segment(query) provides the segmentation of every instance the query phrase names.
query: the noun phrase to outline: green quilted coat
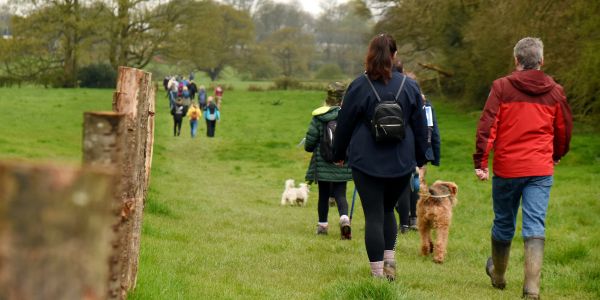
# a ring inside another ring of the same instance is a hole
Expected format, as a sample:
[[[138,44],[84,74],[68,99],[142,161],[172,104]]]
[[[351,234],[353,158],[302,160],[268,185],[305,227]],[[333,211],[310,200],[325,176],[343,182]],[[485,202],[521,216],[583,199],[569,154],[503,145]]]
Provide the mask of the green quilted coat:
[[[306,175],[305,179],[310,182],[322,181],[337,182],[349,181],[352,180],[351,170],[346,164],[342,167],[336,165],[325,161],[322,157],[320,153],[319,145],[323,131],[324,124],[337,118],[340,107],[336,106],[330,107],[324,106],[313,111],[313,117],[308,129],[305,142],[305,151],[313,153]]]

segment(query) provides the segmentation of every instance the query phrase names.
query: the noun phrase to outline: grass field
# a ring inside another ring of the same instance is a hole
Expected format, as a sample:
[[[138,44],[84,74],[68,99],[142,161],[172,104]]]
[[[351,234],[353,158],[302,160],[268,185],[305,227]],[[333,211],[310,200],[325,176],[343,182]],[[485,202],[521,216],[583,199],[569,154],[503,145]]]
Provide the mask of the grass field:
[[[296,146],[304,136],[310,120],[310,112],[322,102],[325,93],[312,91],[288,91],[248,92],[241,89],[225,92],[221,119],[213,139],[205,138],[205,124],[200,125],[200,136],[194,139],[189,138],[189,125],[184,121],[182,137],[172,137],[172,120],[167,111],[167,101],[162,92],[157,93],[155,145],[150,188],[145,210],[139,275],[136,289],[129,299],[515,299],[521,296],[523,272],[523,247],[519,229],[514,241],[509,265],[507,290],[494,290],[484,272],[484,263],[490,252],[489,239],[492,218],[490,184],[476,181],[471,162],[476,121],[480,113],[460,111],[449,101],[432,100],[436,106],[442,138],[442,167],[429,169],[429,180],[442,179],[455,181],[459,186],[459,204],[455,208],[446,263],[438,265],[418,254],[419,236],[413,232],[398,237],[397,253],[398,279],[392,283],[371,279],[364,243],[364,221],[360,204],[356,204],[353,223],[353,241],[341,241],[337,227],[333,226],[328,236],[315,236],[317,191],[314,185],[307,207],[280,207],[279,202],[285,178],[293,178],[302,182],[310,155]],[[546,299],[600,299],[600,186],[600,140],[597,132],[577,132],[573,138],[571,151],[556,169],[547,222],[547,243],[542,278],[542,297]],[[0,159],[50,160],[76,164],[81,160],[82,112],[92,110],[110,110],[113,91],[80,89],[76,90],[33,88],[0,90]],[[337,212],[334,208],[329,215],[331,224],[336,225]],[[349,183],[348,196],[350,201],[353,185]]]

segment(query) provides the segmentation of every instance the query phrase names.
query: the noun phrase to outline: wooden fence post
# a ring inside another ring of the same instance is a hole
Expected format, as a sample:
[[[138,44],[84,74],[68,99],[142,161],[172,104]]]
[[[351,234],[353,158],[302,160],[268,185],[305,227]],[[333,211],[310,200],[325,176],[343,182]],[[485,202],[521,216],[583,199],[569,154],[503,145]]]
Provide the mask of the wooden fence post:
[[[133,289],[136,284],[144,203],[147,187],[152,150],[153,136],[153,112],[154,92],[151,82],[151,73],[128,67],[120,67],[117,82],[117,88],[113,98],[113,111],[125,114],[125,122],[126,132],[124,136],[124,155],[125,159],[119,168],[123,171],[122,180],[124,187],[121,197],[125,206],[123,217],[127,221],[126,227],[124,251],[121,257],[124,265],[122,275],[122,285],[124,293]]]
[[[47,165],[7,162],[0,162],[0,299],[16,300],[43,299],[105,299],[107,295],[108,260],[110,253],[110,242],[112,235],[111,225],[115,223],[115,217],[112,208],[114,172],[105,167],[101,170],[89,167],[84,168],[62,167]]]
[[[146,197],[148,188],[150,180],[150,175],[153,153],[154,136],[155,118],[154,119],[155,111],[155,94],[157,89],[155,85],[155,87],[151,89],[148,99],[150,100],[149,107],[148,122],[148,126],[146,144],[145,169],[146,173],[145,180],[145,185],[144,200]]]
[[[109,261],[108,290],[107,299],[126,299],[126,292],[122,288],[122,272],[124,265],[121,258],[127,238],[126,233],[126,228],[127,220],[120,217],[123,213],[123,204],[121,198],[123,187],[121,183],[122,174],[118,168],[125,159],[123,150],[124,146],[124,135],[126,131],[125,124],[125,115],[113,112],[85,112],[84,117],[83,144],[83,161],[84,165],[115,168],[117,172],[113,182],[115,189],[112,201],[113,205],[113,212],[115,216],[115,223],[111,225],[114,235],[112,242],[111,240],[112,249]]]

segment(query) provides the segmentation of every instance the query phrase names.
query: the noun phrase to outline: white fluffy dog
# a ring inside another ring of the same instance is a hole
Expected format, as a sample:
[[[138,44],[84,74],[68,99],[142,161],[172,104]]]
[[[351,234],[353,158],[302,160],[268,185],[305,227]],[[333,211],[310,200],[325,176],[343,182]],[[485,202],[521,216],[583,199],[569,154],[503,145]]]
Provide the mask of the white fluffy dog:
[[[295,187],[295,182],[292,178],[285,181],[285,189],[282,195],[281,200],[281,205],[298,205],[305,206],[308,200],[309,190],[309,186],[305,183],[300,183],[299,187]]]

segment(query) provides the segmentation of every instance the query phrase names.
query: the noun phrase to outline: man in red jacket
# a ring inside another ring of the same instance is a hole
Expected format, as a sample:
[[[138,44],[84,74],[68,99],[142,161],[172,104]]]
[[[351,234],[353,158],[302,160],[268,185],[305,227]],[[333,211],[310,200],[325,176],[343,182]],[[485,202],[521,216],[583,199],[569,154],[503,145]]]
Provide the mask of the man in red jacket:
[[[545,220],[553,178],[553,168],[568,151],[571,136],[572,122],[571,112],[562,87],[540,69],[543,64],[543,42],[537,38],[525,37],[514,46],[514,55],[516,70],[510,75],[495,80],[478,124],[476,136],[476,150],[473,157],[476,176],[481,180],[489,179],[488,164],[489,151],[494,150],[492,190],[494,217],[491,235],[492,253],[486,264],[486,271],[494,287],[502,290],[506,284],[504,276],[508,264],[511,242],[514,236],[518,210],[522,198],[522,235],[524,239],[525,273],[523,296],[529,299],[539,299],[540,273],[542,264],[545,238]]]

